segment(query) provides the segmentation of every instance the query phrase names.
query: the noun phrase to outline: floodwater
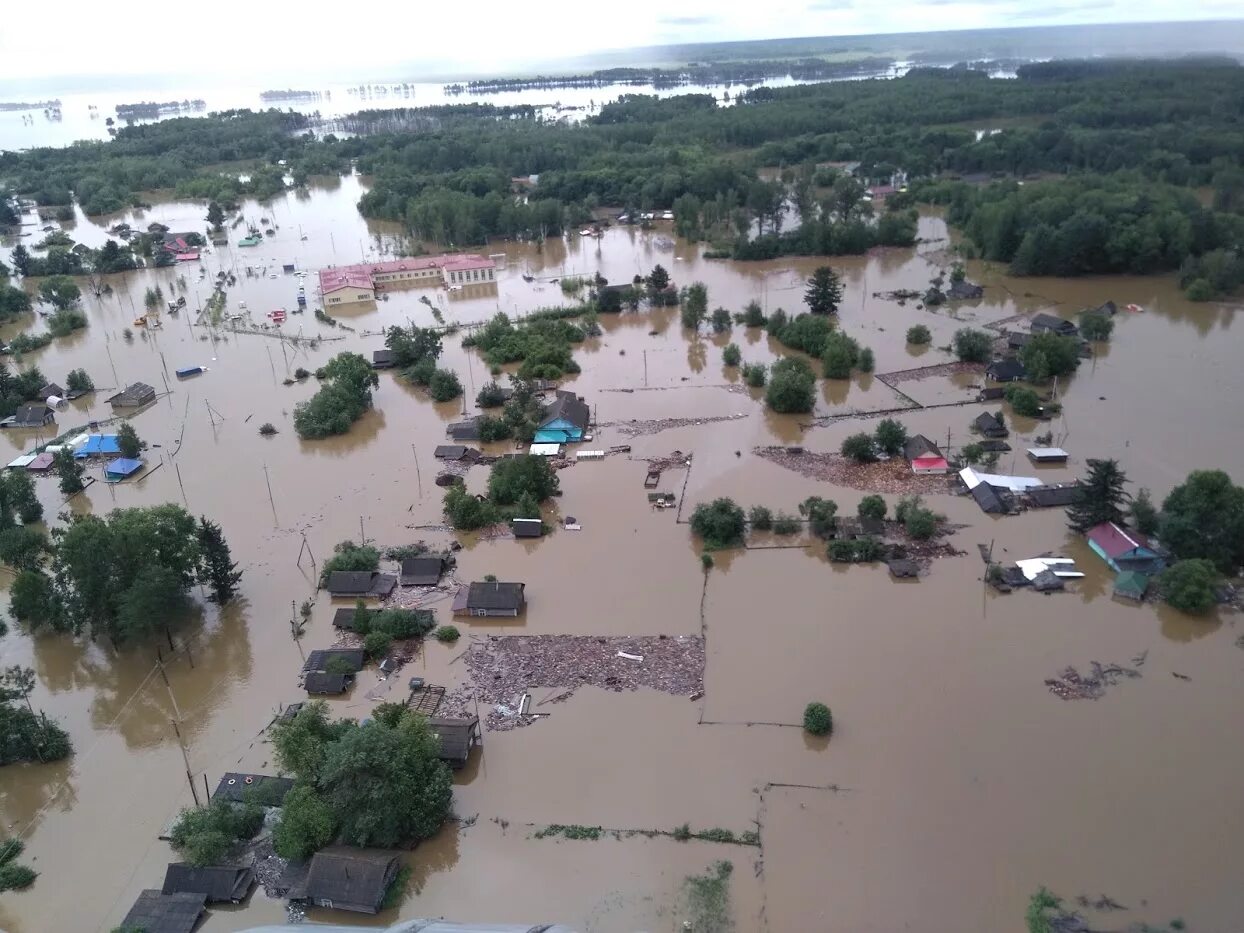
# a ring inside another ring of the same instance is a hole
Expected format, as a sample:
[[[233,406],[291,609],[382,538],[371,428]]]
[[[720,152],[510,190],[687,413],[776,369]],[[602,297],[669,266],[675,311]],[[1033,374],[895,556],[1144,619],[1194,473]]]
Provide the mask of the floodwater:
[[[964,497],[928,497],[959,529],[951,539],[967,556],[939,559],[919,582],[892,582],[883,568],[831,566],[815,546],[720,553],[706,584],[688,526],[646,506],[643,458],[691,452],[692,466],[661,478],[686,506],[720,495],[791,512],[806,495],[831,496],[849,513],[864,494],[796,475],[751,453],[759,445],[796,443],[825,452],[873,421],[851,419],[808,428],[809,416],[774,416],[720,359],[732,338],[748,361],[772,361],[780,349],[758,330],[691,338],[670,309],[602,319],[603,334],[575,351],[584,371],[570,381],[602,423],[592,447],[631,443],[634,453],[565,469],[553,516],[575,515],[583,527],[534,542],[465,538],[457,576],[525,580],[529,611],[512,623],[456,621],[467,638],[489,634],[706,635],[705,697],[581,690],[532,727],[485,735],[483,750],[455,780],[456,823],[411,853],[412,896],[378,920],[434,915],[481,921],[564,922],[588,931],[679,930],[682,880],[727,857],[737,930],[1020,930],[1027,898],[1042,883],[1066,897],[1107,895],[1132,909],[1102,922],[1184,918],[1191,930],[1237,929],[1244,910],[1236,869],[1244,859],[1244,747],[1238,740],[1244,664],[1232,615],[1193,620],[1165,608],[1123,605],[1110,598],[1108,577],[1054,510],[994,520]],[[160,886],[171,851],[156,833],[192,797],[172,722],[178,721],[199,795],[226,770],[272,770],[263,730],[280,706],[297,700],[302,652],[332,644],[332,601],[316,592],[309,552],[322,561],[340,539],[448,544],[441,516],[432,450],[463,403],[437,405],[385,372],[372,411],[343,438],[303,443],[292,430],[292,411],[316,386],[281,383],[298,366],[313,370],[341,350],[372,351],[385,325],[435,322],[424,295],[452,322],[469,323],[568,301],[552,277],[599,272],[615,283],[665,264],[676,282],[706,281],[711,305],[800,308],[803,279],[820,260],[742,264],[708,261],[668,231],[609,230],[603,238],[489,246],[505,262],[497,284],[454,293],[417,289],[335,314],[352,332],[292,315],[283,332],[323,337],[315,349],[264,336],[189,326],[218,268],[237,272],[227,311],[293,308],[296,282],[280,265],[309,269],[386,254],[397,230],[361,220],[353,209],[366,180],[349,177],[244,213],[280,227],[256,249],[220,248],[197,265],[114,276],[112,297],[85,300],[90,329],[27,357],[51,380],[83,365],[100,390],[57,414],[57,432],[108,415],[108,389],[141,379],[167,394],[132,422],[150,448],[146,475],[123,485],[94,484],[69,507],[87,512],[173,501],[220,521],[244,573],[241,598],[221,612],[210,606],[176,631],[166,687],[151,644],[122,649],[12,631],[0,644],[0,664],[33,666],[40,682],[31,701],[70,730],[77,752],[68,762],[0,770],[0,816],[41,876],[31,889],[0,900],[0,927],[12,933],[111,929],[141,889]],[[1046,309],[1137,302],[1145,312],[1119,315],[1112,344],[1059,387],[1066,413],[1050,426],[1072,463],[1040,473],[1051,482],[1080,475],[1087,457],[1113,456],[1159,499],[1191,469],[1238,463],[1244,408],[1206,402],[1244,394],[1244,333],[1228,307],[1185,303],[1169,278],[1014,280],[974,262],[968,274],[987,286],[985,301],[935,313],[873,297],[873,292],[926,287],[946,226],[932,215],[921,220],[922,247],[834,261],[848,285],[841,326],[876,352],[878,374],[941,362],[954,329]],[[1088,576],[1063,595],[996,594],[982,586],[978,542],[1008,560],[1056,549],[1079,559]],[[360,716],[413,673],[452,687],[462,681],[464,643],[432,645],[391,685],[367,671],[349,696],[329,702],[336,715]],[[613,830],[760,829],[760,848],[637,837],[583,841],[529,838],[547,823],[600,825]],[[1094,701],[1061,701],[1043,683],[1069,666],[1129,662],[1147,651],[1142,673]],[[817,416],[895,407],[897,397],[877,375],[818,385]],[[902,417],[909,429],[958,447],[981,406],[923,408]],[[283,919],[282,905],[257,893],[245,909],[215,910],[203,929],[225,932]],[[188,309],[151,332],[131,327],[146,288],[187,296]],[[900,383],[902,392],[929,406],[975,396],[963,376]],[[163,203],[125,220],[199,229],[203,205]],[[837,728],[830,742],[807,740],[796,724],[811,699],[831,705]],[[487,366],[449,337],[443,357],[475,395]],[[1047,427],[1020,420],[1001,470],[1028,474],[1023,443]],[[0,433],[4,462],[38,442],[32,431]],[[316,598],[303,642],[290,639],[292,607]],[[663,419],[702,421],[632,437],[623,426]],[[933,330],[933,347],[909,350],[902,335],[915,322]],[[97,245],[108,222],[77,219],[71,235]],[[62,509],[54,478],[36,481],[49,516]],[[171,371],[198,363],[209,372],[181,383]]]

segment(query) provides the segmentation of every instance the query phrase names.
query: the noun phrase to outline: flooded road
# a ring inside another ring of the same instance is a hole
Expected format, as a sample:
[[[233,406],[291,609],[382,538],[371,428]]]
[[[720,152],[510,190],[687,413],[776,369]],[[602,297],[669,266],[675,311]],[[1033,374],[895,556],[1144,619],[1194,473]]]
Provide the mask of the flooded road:
[[[1054,510],[995,520],[964,497],[927,497],[959,530],[950,540],[968,556],[939,559],[920,581],[893,582],[882,567],[829,565],[822,545],[720,553],[706,583],[688,526],[646,504],[643,458],[692,453],[692,467],[665,471],[660,485],[690,508],[719,494],[789,512],[815,493],[852,512],[864,492],[813,481],[754,455],[755,446],[790,443],[828,452],[876,419],[808,426],[811,416],[774,416],[720,359],[732,339],[747,361],[771,362],[782,349],[759,330],[690,337],[671,309],[601,318],[602,334],[575,350],[584,371],[570,381],[602,423],[592,447],[632,444],[632,453],[565,469],[551,517],[574,515],[583,526],[532,542],[464,538],[456,577],[524,580],[530,608],[518,621],[456,622],[468,639],[493,634],[706,635],[705,697],[582,689],[530,727],[485,735],[482,754],[454,779],[457,822],[408,856],[416,878],[405,903],[376,922],[436,914],[464,920],[563,922],[591,931],[679,930],[681,884],[723,857],[734,864],[729,897],[737,930],[1020,930],[1027,898],[1042,883],[1064,896],[1107,894],[1153,924],[1181,916],[1192,930],[1232,930],[1244,913],[1236,868],[1244,859],[1244,747],[1238,740],[1244,661],[1232,615],[1193,620],[1167,609],[1113,601],[1107,576]],[[84,299],[89,330],[25,357],[52,381],[84,366],[99,389],[57,414],[56,433],[109,415],[109,390],[140,379],[162,395],[132,423],[150,447],[146,475],[118,486],[96,483],[69,505],[76,512],[176,501],[221,522],[244,575],[241,598],[221,612],[210,606],[177,631],[166,687],[152,645],[114,649],[12,630],[0,643],[0,665],[31,665],[40,681],[32,701],[71,732],[77,753],[66,763],[0,769],[0,815],[41,877],[30,890],[0,899],[0,927],[10,933],[112,929],[141,889],[159,886],[172,851],[155,837],[178,808],[193,803],[172,722],[179,722],[199,796],[227,770],[273,770],[263,730],[282,705],[298,700],[302,654],[332,644],[332,600],[319,593],[303,538],[319,561],[342,539],[449,544],[443,530],[433,451],[463,402],[437,405],[385,372],[372,411],[343,438],[303,443],[292,430],[292,410],[316,385],[282,383],[298,366],[313,370],[339,351],[379,349],[384,326],[436,322],[425,295],[448,322],[467,324],[569,302],[552,278],[598,272],[619,283],[663,263],[677,283],[706,282],[711,306],[800,309],[803,279],[821,260],[741,264],[708,260],[666,231],[610,230],[603,238],[489,246],[504,259],[495,287],[395,292],[385,301],[332,312],[350,331],[295,314],[282,331],[322,338],[317,346],[190,325],[219,268],[237,273],[227,312],[293,308],[296,283],[282,264],[309,270],[385,255],[398,231],[357,217],[364,179],[348,178],[243,213],[275,221],[277,234],[253,249],[221,248],[194,265],[114,276],[112,297]],[[1050,426],[1020,420],[999,470],[1028,474],[1023,442],[1050,429],[1072,462],[1039,474],[1051,483],[1080,475],[1087,457],[1112,457],[1158,500],[1190,470],[1238,462],[1244,409],[1226,403],[1204,418],[1207,387],[1224,400],[1244,394],[1244,334],[1227,307],[1185,303],[1170,279],[1015,280],[977,262],[968,266],[987,298],[933,313],[872,296],[898,288],[924,289],[936,270],[923,253],[945,246],[946,226],[933,215],[921,221],[922,247],[833,261],[848,286],[840,326],[876,352],[878,375],[818,385],[817,417],[906,405],[881,375],[943,362],[953,330],[1047,309],[1136,302],[1145,313],[1118,316],[1112,344],[1059,387],[1065,413]],[[984,589],[978,542],[1010,561],[1055,549],[1077,558],[1088,577],[1058,596]],[[550,822],[666,832],[680,825],[760,832],[759,848],[636,836],[585,841],[530,838]],[[1147,651],[1142,673],[1093,702],[1059,700],[1043,683],[1070,665],[1125,663]],[[960,447],[981,404],[916,409],[900,417],[910,430]],[[224,932],[284,919],[283,905],[257,893],[245,909],[214,910],[203,930]],[[457,647],[430,643],[407,672],[453,687],[466,675]],[[944,376],[898,385],[924,406],[975,398],[972,378]],[[154,331],[131,325],[155,283],[189,307]],[[394,690],[370,669],[332,711],[358,717]],[[203,206],[168,202],[125,221],[198,230]],[[468,385],[468,410],[488,368],[449,337],[441,360]],[[811,699],[831,705],[837,727],[829,742],[805,738],[797,723]],[[38,443],[33,431],[0,431],[4,463]],[[290,615],[305,598],[316,602],[302,643],[290,638]],[[90,246],[103,242],[103,226],[80,217],[68,232]],[[933,330],[932,347],[907,348],[902,335],[917,322]],[[63,507],[53,478],[35,481],[49,516]],[[638,423],[686,418],[686,426],[633,434]],[[203,376],[178,382],[173,369],[206,365]]]

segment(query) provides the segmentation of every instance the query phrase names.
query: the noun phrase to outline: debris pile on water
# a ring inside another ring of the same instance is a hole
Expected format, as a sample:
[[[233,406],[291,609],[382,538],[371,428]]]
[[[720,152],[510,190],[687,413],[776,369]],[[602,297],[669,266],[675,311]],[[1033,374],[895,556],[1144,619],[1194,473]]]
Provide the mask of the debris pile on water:
[[[898,457],[871,463],[857,463],[836,453],[791,452],[789,448],[776,446],[754,448],[754,453],[762,458],[807,477],[862,491],[896,494],[945,494],[948,490],[948,478],[944,476],[914,474],[906,460]]]
[[[1104,696],[1106,688],[1119,684],[1122,680],[1139,678],[1141,674],[1138,669],[1125,667],[1115,664],[1102,664],[1093,660],[1091,664],[1091,672],[1086,676],[1079,673],[1075,667],[1069,666],[1056,678],[1048,678],[1045,682],[1051,693],[1065,700],[1088,699],[1094,700]]]
[[[723,422],[735,421],[748,417],[744,412],[731,415],[696,418],[673,418],[649,420],[635,420],[627,422],[615,422],[603,424],[598,427],[613,427],[621,434],[633,437],[656,434],[666,430]]]
[[[479,705],[492,707],[484,717],[489,730],[504,731],[535,722],[537,705],[566,700],[581,686],[594,686],[619,692],[645,687],[676,695],[689,696],[703,690],[706,645],[699,635],[619,637],[559,635],[533,636],[493,636],[474,642],[465,655]],[[523,695],[533,688],[565,688],[560,694],[532,701],[525,714],[519,715]]]
[[[892,385],[912,381],[941,376],[951,376],[965,373],[973,375],[983,375],[986,366],[980,363],[962,362],[949,362],[897,371],[876,375],[877,379],[887,385]]]

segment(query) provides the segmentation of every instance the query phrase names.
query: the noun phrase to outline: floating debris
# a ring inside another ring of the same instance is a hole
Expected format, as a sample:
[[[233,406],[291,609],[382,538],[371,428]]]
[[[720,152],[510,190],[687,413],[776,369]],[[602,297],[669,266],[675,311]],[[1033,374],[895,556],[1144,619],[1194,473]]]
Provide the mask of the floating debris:
[[[1083,677],[1073,666],[1068,666],[1059,677],[1044,681],[1051,693],[1065,700],[1086,699],[1097,699],[1103,696],[1107,687],[1113,686],[1125,679],[1138,679],[1141,675],[1139,670],[1115,664],[1102,664],[1095,661],[1091,663],[1092,673]]]
[[[807,477],[854,489],[900,495],[913,493],[944,494],[948,492],[948,479],[944,476],[914,474],[906,460],[898,458],[863,464],[857,463],[835,453],[819,453],[805,452],[794,454],[786,447],[771,446],[755,448],[754,453],[762,458]]]

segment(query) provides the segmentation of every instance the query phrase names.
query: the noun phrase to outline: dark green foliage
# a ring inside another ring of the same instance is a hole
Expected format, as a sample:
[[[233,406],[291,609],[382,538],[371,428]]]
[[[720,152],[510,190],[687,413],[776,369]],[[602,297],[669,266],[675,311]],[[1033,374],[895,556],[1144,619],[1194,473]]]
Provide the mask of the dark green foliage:
[[[926,345],[931,343],[932,338],[930,330],[924,325],[915,325],[908,329],[906,335],[906,342],[915,345]]]
[[[827,539],[834,533],[836,526],[837,505],[834,501],[820,497],[814,496],[807,499],[799,504],[799,513],[808,520],[810,532],[823,539]]]
[[[671,282],[668,271],[661,265],[656,264],[647,279],[647,285],[652,292],[659,292],[663,291],[670,286]]]
[[[751,328],[765,326],[766,320],[762,307],[759,302],[752,300],[745,306],[743,314],[743,324],[747,327]]]
[[[289,859],[306,859],[319,849],[331,842],[336,834],[337,824],[333,811],[310,784],[300,783],[289,791],[283,802],[281,818],[273,832],[273,846],[279,856]]]
[[[1142,487],[1130,503],[1129,516],[1133,525],[1142,535],[1155,535],[1159,528],[1160,515],[1157,508],[1153,503],[1148,489]]]
[[[1244,563],[1244,488],[1234,485],[1226,473],[1217,469],[1190,472],[1184,483],[1174,488],[1163,502],[1160,529],[1161,542],[1179,559],[1201,558],[1209,560],[1223,573],[1232,574]]]
[[[1079,329],[1081,334],[1086,340],[1095,341],[1104,341],[1109,339],[1113,331],[1114,325],[1114,319],[1106,313],[1093,310],[1086,310],[1079,313]]]
[[[14,514],[24,525],[40,521],[43,516],[43,507],[37,496],[33,481],[28,473],[18,470],[6,470],[0,477],[0,531],[11,528],[14,522]]]
[[[35,529],[15,525],[0,531],[0,563],[19,570],[38,570],[48,542],[43,533]]]
[[[814,406],[815,375],[806,362],[798,358],[786,357],[773,364],[766,392],[766,402],[769,408],[778,413],[803,413],[810,412]]]
[[[88,323],[86,316],[82,311],[73,308],[57,310],[47,318],[48,333],[54,338],[65,337],[77,330],[85,328]]]
[[[84,370],[79,368],[69,372],[66,379],[66,388],[70,391],[74,391],[89,392],[95,389],[93,381],[88,374]]]
[[[803,719],[803,727],[808,733],[818,736],[830,735],[833,728],[833,723],[831,711],[824,703],[814,701],[809,703],[805,708]]]
[[[437,628],[433,634],[437,641],[450,644],[454,643],[460,638],[460,632],[454,625],[442,625]]]
[[[443,499],[444,514],[448,523],[454,528],[460,531],[475,530],[499,522],[501,518],[499,512],[491,502],[468,493],[462,484],[456,484],[449,487]]]
[[[0,765],[24,761],[48,762],[63,759],[73,751],[68,735],[55,723],[42,714],[36,715],[30,704],[30,697],[37,685],[34,670],[14,665],[6,669],[0,677]],[[8,860],[0,856],[0,866]]]
[[[239,841],[252,838],[263,825],[263,812],[258,806],[250,804],[237,805],[218,798],[203,808],[183,810],[171,833],[170,843],[183,859],[192,865],[203,867],[220,864]]]
[[[1036,382],[1041,382],[1053,377],[1065,375],[1075,371],[1080,362],[1079,349],[1079,342],[1073,337],[1044,332],[1033,335],[1027,344],[1020,349],[1018,356],[1025,367],[1028,380]]]
[[[117,429],[117,440],[118,448],[122,457],[134,459],[140,456],[143,446],[142,442],[132,424],[128,421],[123,421]]]
[[[523,497],[531,497],[537,502],[542,502],[558,492],[559,483],[556,473],[549,465],[547,458],[525,455],[499,461],[493,465],[488,481],[489,499],[499,506],[516,505]]]
[[[774,517],[773,529],[774,533],[781,536],[787,536],[799,533],[800,523],[796,518],[785,513],[779,513]]]
[[[710,323],[713,332],[718,334],[723,333],[731,329],[732,319],[729,311],[723,307],[719,307],[712,312],[710,319]]]
[[[737,344],[731,343],[726,346],[723,350],[723,364],[727,366],[738,366],[741,360],[741,352]]]
[[[392,646],[393,638],[387,632],[379,631],[371,631],[363,638],[363,646],[369,658],[373,660],[379,660],[387,656]]]
[[[698,330],[699,326],[708,318],[708,300],[707,287],[701,282],[697,282],[683,288],[679,298],[680,308],[680,319],[683,327],[690,330]]]
[[[827,339],[823,348],[822,357],[824,376],[831,379],[848,379],[852,370],[859,364],[861,352],[858,343],[852,338],[840,332],[834,332]]]
[[[972,442],[962,447],[960,451],[960,457],[963,462],[970,465],[980,463],[984,455],[984,450],[982,445],[978,442]]]
[[[1189,299],[1196,301],[1204,301],[1231,296],[1244,284],[1244,257],[1237,246],[1225,243],[1223,248],[1212,249],[1199,256],[1188,256],[1179,269],[1179,281]]]
[[[63,495],[70,496],[81,491],[85,485],[83,479],[85,468],[75,459],[71,450],[66,447],[54,454],[54,468],[59,477],[59,488]]]
[[[23,890],[31,886],[37,877],[37,873],[27,866],[16,864],[16,860],[24,850],[24,845],[18,837],[0,839],[0,893],[10,890]]]
[[[335,356],[324,368],[325,374],[321,389],[309,400],[294,407],[294,427],[301,438],[312,439],[347,433],[352,424],[360,418],[372,404],[371,389],[379,386],[378,376],[367,361],[357,353],[346,352]]]
[[[1208,612],[1216,602],[1214,590],[1219,580],[1219,574],[1213,562],[1205,559],[1192,558],[1177,561],[1160,574],[1157,580],[1158,589],[1164,601],[1176,609],[1193,614],[1202,614]]]
[[[744,364],[741,371],[742,377],[749,387],[754,388],[764,388],[767,378],[767,371],[765,365],[760,363]]]
[[[865,463],[877,461],[877,446],[872,436],[863,432],[848,436],[842,443],[841,450],[842,455],[858,463]]]
[[[81,297],[81,291],[77,284],[68,275],[53,275],[40,283],[39,294],[41,300],[50,303],[59,310],[67,309],[76,303]]]
[[[506,392],[494,381],[490,381],[482,386],[476,398],[476,404],[481,408],[501,407],[506,401]]]
[[[366,545],[361,546],[348,539],[335,545],[332,557],[325,561],[321,568],[319,584],[321,588],[326,587],[330,574],[335,571],[375,571],[379,568],[380,554],[377,548]]]
[[[1033,390],[1013,384],[1005,387],[1005,397],[1015,414],[1027,417],[1039,417],[1042,413],[1042,407],[1040,399]]]
[[[573,309],[552,309],[534,312],[522,323],[514,324],[503,314],[499,314],[463,341],[463,347],[478,347],[489,364],[498,366],[521,361],[519,375],[524,379],[558,379],[567,373],[578,373],[579,367],[572,357],[573,345],[582,342],[585,337],[584,330],[563,318],[583,315],[589,308],[581,306]],[[558,316],[551,315],[554,310],[558,312]]]
[[[385,345],[393,354],[395,368],[407,369],[425,360],[437,360],[442,352],[441,336],[433,329],[416,327],[404,328],[393,326],[385,332]]]
[[[513,429],[504,419],[486,416],[482,416],[478,422],[479,433],[481,442],[494,442],[504,440],[513,436]]]
[[[10,586],[10,610],[15,619],[37,626],[49,623],[56,617],[59,611],[52,580],[46,573],[35,569],[21,569]]]
[[[844,294],[844,289],[838,274],[830,266],[819,266],[807,281],[804,299],[810,313],[821,315],[836,314]]]
[[[211,597],[215,602],[223,604],[229,601],[235,593],[242,574],[231,558],[231,553],[220,526],[201,516],[198,526],[198,539],[201,558],[199,580],[211,589]]]
[[[956,357],[962,362],[969,362],[982,363],[988,362],[991,354],[992,339],[988,332],[966,328],[961,328],[955,332],[953,339],[953,346]]]
[[[773,519],[771,511],[767,508],[763,506],[753,506],[748,513],[748,521],[754,531],[767,531],[772,529],[773,523]]]
[[[384,633],[396,640],[420,637],[429,633],[435,626],[435,616],[431,610],[416,609],[386,608],[370,615],[370,631]]]
[[[799,315],[788,320],[783,312],[780,317],[776,315],[771,320],[781,324],[780,328],[776,328],[770,332],[783,344],[793,349],[800,350],[812,356],[821,356],[834,330],[834,325],[825,317],[808,314]]]
[[[893,419],[887,418],[878,423],[874,436],[875,444],[878,449],[889,456],[896,456],[901,453],[908,439],[908,435],[905,426],[901,423]]]
[[[1077,499],[1067,510],[1068,524],[1073,531],[1082,534],[1098,524],[1109,522],[1123,524],[1125,520],[1125,506],[1131,498],[1124,489],[1127,479],[1115,460],[1088,459],[1087,463],[1089,471],[1078,487]]]
[[[903,524],[906,532],[912,539],[920,541],[931,539],[937,532],[937,518],[932,511],[925,507],[919,495],[902,497],[896,507],[895,516],[896,520]]]
[[[463,392],[463,387],[456,374],[452,371],[436,368],[428,382],[428,389],[430,397],[436,402],[445,402],[461,396]]]
[[[880,495],[873,494],[863,497],[857,508],[858,517],[883,520],[887,513],[887,504]]]
[[[875,357],[873,352],[870,347],[865,347],[860,350],[859,359],[857,365],[860,372],[865,373],[872,373],[875,368]]]
[[[31,310],[31,301],[29,295],[23,290],[3,282],[0,276],[0,322],[6,322],[18,316]]]
[[[742,508],[728,498],[718,498],[712,502],[698,504],[692,514],[690,522],[693,533],[702,538],[707,548],[716,549],[733,547],[742,543],[745,530],[745,516]]]
[[[263,436],[272,436],[278,433],[278,431],[272,423],[266,422],[258,428],[258,433]]]
[[[712,570],[715,565],[714,557],[709,553],[701,553],[700,558],[702,568],[705,574]]]
[[[885,555],[885,547],[877,540],[865,537],[853,540],[834,540],[830,542],[827,549],[830,560],[835,562],[856,563],[864,563],[877,561]]]

